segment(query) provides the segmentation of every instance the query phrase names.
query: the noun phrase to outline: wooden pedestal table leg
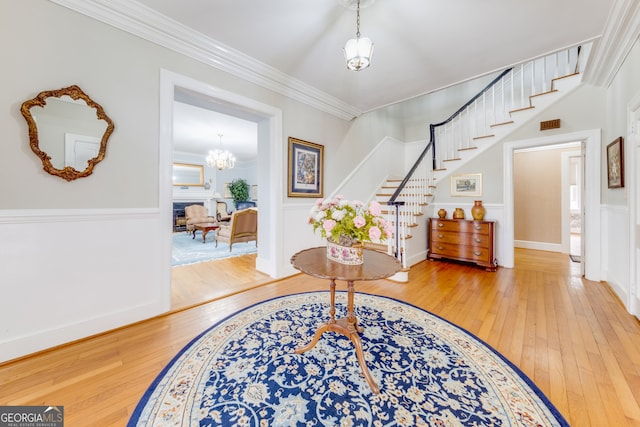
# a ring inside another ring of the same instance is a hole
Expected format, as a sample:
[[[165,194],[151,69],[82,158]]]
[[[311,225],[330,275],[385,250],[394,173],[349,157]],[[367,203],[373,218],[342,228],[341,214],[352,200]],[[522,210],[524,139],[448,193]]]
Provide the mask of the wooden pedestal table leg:
[[[361,368],[363,374],[373,393],[375,394],[379,394],[379,388],[375,382],[365,362],[364,354],[360,337],[357,330],[351,322],[346,318],[342,318],[332,323],[326,323],[319,327],[310,343],[303,347],[297,349],[294,351],[298,354],[304,353],[314,347],[324,332],[330,331],[342,334],[351,340],[355,348],[358,362]]]
[[[346,328],[348,333],[345,334],[352,342],[355,346],[357,358],[361,367],[363,374],[374,394],[379,394],[379,389],[372,376],[366,364],[360,337],[358,333],[362,333],[364,329],[358,325],[357,319],[354,313],[354,303],[355,287],[353,281],[347,281],[348,287],[347,320]]]
[[[298,354],[304,353],[312,348],[316,345],[323,333],[329,330],[331,325],[336,323],[335,316],[335,293],[336,285],[335,280],[331,280],[330,287],[330,318],[329,322],[319,327],[310,343],[305,346],[297,348],[295,351]]]
[[[357,358],[361,368],[363,374],[373,393],[374,394],[379,394],[380,391],[367,366],[366,363],[360,337],[355,329],[351,334],[348,335],[349,339],[351,340],[354,345],[356,352]]]
[[[358,332],[363,332],[363,328],[357,325],[357,320],[354,314],[354,282],[348,281],[348,292],[347,317],[335,320],[335,281],[331,280],[331,297],[330,320],[326,323],[319,327],[310,343],[305,346],[296,349],[295,352],[299,354],[306,352],[315,346],[324,332],[330,331],[342,334],[351,340],[355,348],[357,359],[366,380],[374,394],[379,394],[379,388],[375,382],[365,362],[364,354],[360,337]]]

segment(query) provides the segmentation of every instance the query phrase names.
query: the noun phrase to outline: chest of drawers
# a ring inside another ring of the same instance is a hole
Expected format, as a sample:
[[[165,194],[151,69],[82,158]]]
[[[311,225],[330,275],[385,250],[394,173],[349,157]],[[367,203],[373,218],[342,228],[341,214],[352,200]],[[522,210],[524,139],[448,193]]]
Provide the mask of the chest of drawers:
[[[495,221],[484,221],[449,219],[430,218],[429,231],[429,244],[428,259],[449,259],[470,262],[483,267],[488,271],[497,271],[497,261],[495,257]]]

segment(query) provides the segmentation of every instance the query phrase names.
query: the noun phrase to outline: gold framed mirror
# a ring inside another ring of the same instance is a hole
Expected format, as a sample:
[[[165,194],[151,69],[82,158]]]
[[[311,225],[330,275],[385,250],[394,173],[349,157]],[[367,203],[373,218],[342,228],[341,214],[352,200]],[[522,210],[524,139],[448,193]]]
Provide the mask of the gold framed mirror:
[[[21,107],[21,112],[28,125],[30,146],[32,151],[41,159],[44,169],[47,173],[70,181],[91,175],[95,166],[104,159],[108,140],[114,129],[114,125],[101,106],[75,85],[60,89],[40,92],[35,98],[25,101]]]
[[[173,174],[172,178],[173,182],[173,186],[204,186],[204,165],[177,163],[173,163]]]

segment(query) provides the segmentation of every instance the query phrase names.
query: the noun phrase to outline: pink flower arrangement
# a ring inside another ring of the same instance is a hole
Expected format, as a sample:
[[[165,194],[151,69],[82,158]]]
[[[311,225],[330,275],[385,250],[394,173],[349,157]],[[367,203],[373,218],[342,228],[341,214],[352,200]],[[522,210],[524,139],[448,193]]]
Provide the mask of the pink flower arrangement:
[[[332,199],[318,199],[311,210],[308,222],[313,226],[314,232],[320,230],[322,237],[347,246],[357,241],[379,243],[392,236],[392,225],[381,216],[382,208],[378,202],[372,201],[367,205],[357,200],[352,201],[344,200],[343,196],[339,195]]]

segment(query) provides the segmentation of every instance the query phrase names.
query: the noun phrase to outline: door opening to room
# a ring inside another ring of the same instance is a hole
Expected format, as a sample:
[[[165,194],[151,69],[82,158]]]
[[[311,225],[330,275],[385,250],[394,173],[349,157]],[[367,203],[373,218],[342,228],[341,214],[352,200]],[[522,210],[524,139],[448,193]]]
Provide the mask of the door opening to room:
[[[569,227],[570,247],[570,257],[573,262],[581,262],[582,258],[582,231],[583,209],[582,205],[583,191],[583,160],[581,153],[569,153],[568,159],[569,179],[568,188],[569,196],[569,207],[570,223]]]
[[[584,156],[581,151],[582,144],[578,142],[570,142],[514,150],[514,247],[562,253],[569,255],[570,261],[581,264],[580,272],[583,273],[582,255],[584,246],[583,231],[584,194],[583,175]]]

